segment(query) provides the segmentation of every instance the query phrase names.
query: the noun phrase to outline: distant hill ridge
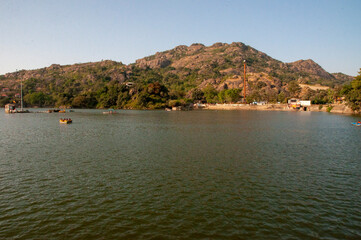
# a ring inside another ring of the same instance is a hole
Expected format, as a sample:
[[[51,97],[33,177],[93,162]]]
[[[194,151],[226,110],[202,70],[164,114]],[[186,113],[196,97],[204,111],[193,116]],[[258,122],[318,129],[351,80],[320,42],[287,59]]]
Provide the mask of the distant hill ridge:
[[[196,43],[189,46],[183,45],[178,46],[170,50],[159,52],[153,55],[136,60],[135,64],[124,65],[123,63],[108,60],[99,62],[92,62],[80,64],[66,65],[62,65],[54,64],[48,67],[34,70],[23,70],[16,73],[9,73],[2,76],[2,79],[20,78],[24,79],[33,78],[41,78],[51,71],[61,74],[65,74],[71,72],[83,72],[93,67],[104,67],[121,70],[129,70],[132,65],[143,69],[147,68],[156,69],[170,67],[175,69],[170,70],[179,73],[186,69],[195,70],[201,74],[207,74],[215,70],[222,71],[222,75],[239,75],[243,70],[243,60],[247,61],[247,73],[263,73],[277,79],[278,75],[293,74],[295,77],[287,76],[281,76],[282,79],[291,80],[310,81],[310,83],[317,82],[323,84],[333,82],[339,84],[344,82],[351,81],[353,77],[340,73],[329,73],[311,59],[305,60],[300,60],[289,63],[284,63],[271,57],[266,54],[240,42],[235,42],[230,44],[224,43],[216,43],[208,47],[200,43]],[[111,75],[117,79],[124,80],[122,72],[112,71]],[[117,77],[117,73],[122,75]]]

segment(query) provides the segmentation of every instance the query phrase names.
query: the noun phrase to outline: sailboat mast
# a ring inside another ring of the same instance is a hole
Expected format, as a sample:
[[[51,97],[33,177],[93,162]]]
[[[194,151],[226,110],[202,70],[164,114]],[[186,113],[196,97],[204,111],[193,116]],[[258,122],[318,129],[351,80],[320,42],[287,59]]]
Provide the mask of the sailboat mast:
[[[21,80],[21,111],[23,111],[23,96],[22,83],[22,78]]]

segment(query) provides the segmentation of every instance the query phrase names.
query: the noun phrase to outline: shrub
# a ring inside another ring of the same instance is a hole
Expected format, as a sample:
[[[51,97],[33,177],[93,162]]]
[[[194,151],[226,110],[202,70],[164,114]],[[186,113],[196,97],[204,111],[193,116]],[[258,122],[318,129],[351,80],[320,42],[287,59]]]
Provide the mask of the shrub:
[[[334,108],[332,107],[334,106],[328,105],[326,111],[328,112],[332,112],[330,111]]]

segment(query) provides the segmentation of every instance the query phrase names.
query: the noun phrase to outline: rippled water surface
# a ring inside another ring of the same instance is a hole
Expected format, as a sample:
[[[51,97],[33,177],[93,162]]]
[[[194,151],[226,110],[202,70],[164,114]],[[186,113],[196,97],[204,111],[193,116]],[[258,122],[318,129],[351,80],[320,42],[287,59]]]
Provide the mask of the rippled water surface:
[[[116,115],[104,115],[99,110],[79,110],[73,113],[61,114],[36,113],[7,115],[0,112],[0,239],[244,239],[361,239],[361,128],[350,125],[361,117],[305,112],[206,111],[175,112],[155,111],[121,111]],[[59,125],[59,117],[71,117],[75,121],[70,125]]]

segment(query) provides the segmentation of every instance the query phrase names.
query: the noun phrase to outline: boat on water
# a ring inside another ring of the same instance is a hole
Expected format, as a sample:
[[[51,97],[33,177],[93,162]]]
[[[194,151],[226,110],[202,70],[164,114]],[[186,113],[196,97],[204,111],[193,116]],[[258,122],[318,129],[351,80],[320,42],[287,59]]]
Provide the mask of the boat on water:
[[[20,110],[16,109],[16,105],[11,103],[10,104],[6,104],[5,107],[5,113],[9,114],[12,113],[28,113],[31,111],[25,110],[23,108],[23,95],[22,84],[22,80],[21,83],[21,106]],[[15,104],[15,101],[14,102]]]
[[[113,109],[109,109],[106,111],[102,113],[104,114],[116,114],[117,112]]]
[[[49,113],[66,113],[66,110],[64,109],[50,109],[45,112]],[[75,112],[72,110],[68,110],[68,112]]]
[[[5,113],[9,113],[8,114],[12,113],[16,113],[16,108],[15,104],[6,104],[5,107]]]
[[[72,119],[68,118],[70,119],[63,119],[63,118],[58,121],[63,124],[68,124],[72,123]]]
[[[9,114],[14,113],[29,113],[29,111],[27,110],[25,110],[21,108],[20,110],[16,109],[16,105],[14,104],[9,104],[5,105],[5,113]]]
[[[30,113],[30,111],[28,110],[17,110],[16,113]]]
[[[360,122],[356,122],[350,123],[353,125],[357,126],[361,126],[361,122],[359,121]]]

